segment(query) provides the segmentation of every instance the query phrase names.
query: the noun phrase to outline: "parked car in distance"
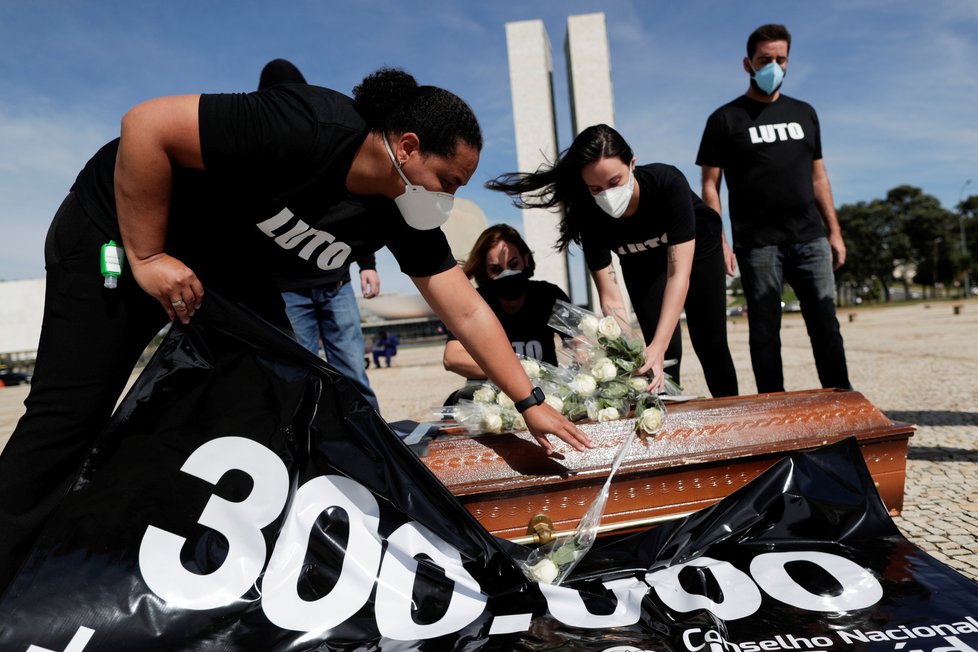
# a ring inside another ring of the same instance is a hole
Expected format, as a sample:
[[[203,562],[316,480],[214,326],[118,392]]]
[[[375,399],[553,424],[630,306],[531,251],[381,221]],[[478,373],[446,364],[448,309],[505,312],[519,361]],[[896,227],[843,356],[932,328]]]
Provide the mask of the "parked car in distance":
[[[800,302],[796,301],[786,303],[782,303],[783,308],[783,312],[788,313],[796,313],[801,312]]]
[[[5,369],[0,369],[0,387],[7,386],[12,386],[29,383],[31,378],[28,374],[20,372],[12,371]]]

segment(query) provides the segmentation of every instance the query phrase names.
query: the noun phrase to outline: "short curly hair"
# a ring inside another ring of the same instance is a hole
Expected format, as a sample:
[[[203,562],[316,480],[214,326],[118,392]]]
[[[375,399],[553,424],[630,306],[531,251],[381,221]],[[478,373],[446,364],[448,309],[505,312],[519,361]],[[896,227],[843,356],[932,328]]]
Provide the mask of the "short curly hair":
[[[418,135],[422,153],[449,156],[453,155],[457,144],[460,140],[481,152],[483,144],[481,129],[472,109],[462,100],[451,92],[435,86],[419,86],[413,76],[402,70],[393,68],[382,68],[367,76],[352,90],[356,107],[371,129],[387,134],[400,134],[412,132]]]

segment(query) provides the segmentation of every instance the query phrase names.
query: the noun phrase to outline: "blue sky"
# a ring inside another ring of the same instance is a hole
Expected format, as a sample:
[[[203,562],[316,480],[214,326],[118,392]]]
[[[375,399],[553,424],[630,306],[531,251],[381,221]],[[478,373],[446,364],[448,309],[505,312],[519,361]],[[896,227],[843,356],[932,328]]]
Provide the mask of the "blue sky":
[[[43,277],[43,240],[50,220],[78,171],[99,146],[117,135],[120,116],[135,103],[159,95],[252,90],[265,61],[280,56],[295,61],[309,81],[348,92],[364,75],[385,64],[405,68],[423,83],[448,87],[472,105],[482,124],[486,145],[474,180],[458,194],[478,202],[492,222],[505,221],[520,227],[521,215],[504,197],[481,189],[485,180],[516,167],[504,24],[509,21],[542,18],[554,48],[556,105],[561,149],[571,141],[563,50],[567,15],[603,11],[608,27],[617,126],[636,151],[640,163],[662,161],[678,166],[698,191],[699,171],[693,162],[705,119],[716,107],[744,92],[748,80],[740,67],[747,35],[760,23],[784,22],[795,37],[783,92],[814,104],[821,117],[824,153],[837,204],[876,199],[898,184],[917,185],[953,209],[968,178],[965,196],[978,193],[978,4],[975,0],[781,2],[673,1],[499,0],[492,2],[437,0],[292,0],[285,2],[194,0],[0,0],[0,281]],[[412,291],[411,283],[381,257],[384,291]]]

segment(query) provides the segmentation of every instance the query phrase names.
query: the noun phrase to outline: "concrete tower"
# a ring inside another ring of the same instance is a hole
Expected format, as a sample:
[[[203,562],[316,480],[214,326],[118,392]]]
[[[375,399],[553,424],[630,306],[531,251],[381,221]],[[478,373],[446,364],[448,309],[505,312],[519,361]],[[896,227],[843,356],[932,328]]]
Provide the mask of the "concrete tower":
[[[517,157],[517,169],[521,171],[534,171],[542,164],[555,160],[558,153],[552,81],[553,70],[551,45],[541,19],[506,23],[506,32]],[[523,210],[524,235],[536,262],[536,278],[556,284],[569,294],[570,290],[566,257],[554,251],[553,245],[557,238],[560,214],[543,209],[532,208]]]
[[[610,69],[610,58],[604,13],[595,13],[568,17],[565,53],[568,65],[572,128],[575,135],[588,126],[601,123],[614,127],[614,109]]]
[[[602,123],[614,127],[614,108],[610,68],[610,57],[604,13],[594,13],[568,17],[565,53],[568,69],[572,128],[575,136],[591,125]],[[630,320],[630,303],[621,272],[617,257],[612,255],[612,263]],[[589,283],[589,303],[593,311],[600,312],[596,291],[593,283]]]

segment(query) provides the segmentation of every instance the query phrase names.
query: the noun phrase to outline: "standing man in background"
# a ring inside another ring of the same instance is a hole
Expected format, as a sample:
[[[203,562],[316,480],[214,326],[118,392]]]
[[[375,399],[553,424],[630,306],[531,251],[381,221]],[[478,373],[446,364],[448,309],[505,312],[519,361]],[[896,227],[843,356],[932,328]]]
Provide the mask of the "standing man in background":
[[[842,336],[836,315],[834,271],[844,263],[846,253],[823,160],[818,117],[810,105],[779,92],[787,67],[792,36],[784,25],[762,25],[749,36],[743,67],[751,79],[746,94],[717,109],[708,119],[695,162],[702,168],[702,198],[720,214],[720,183],[726,173],[734,252],[724,241],[727,274],[734,275],[734,255],[739,266],[748,309],[749,339],[752,365],[759,393],[784,391],[780,335],[783,282],[788,281],[798,297],[812,347],[819,379],[823,387],[850,388]]]
[[[328,363],[353,382],[361,393],[375,408],[379,410],[377,398],[369,383],[365,368],[365,343],[361,327],[359,307],[351,283],[350,265],[346,265],[340,269],[322,272],[314,277],[306,275],[289,277],[280,274],[276,277],[296,339],[303,347],[318,355],[321,347]],[[266,64],[260,75],[259,91],[280,84],[307,84],[305,78],[294,64],[284,59],[275,59]],[[373,253],[357,261],[362,295],[367,299],[377,296],[381,285]]]

